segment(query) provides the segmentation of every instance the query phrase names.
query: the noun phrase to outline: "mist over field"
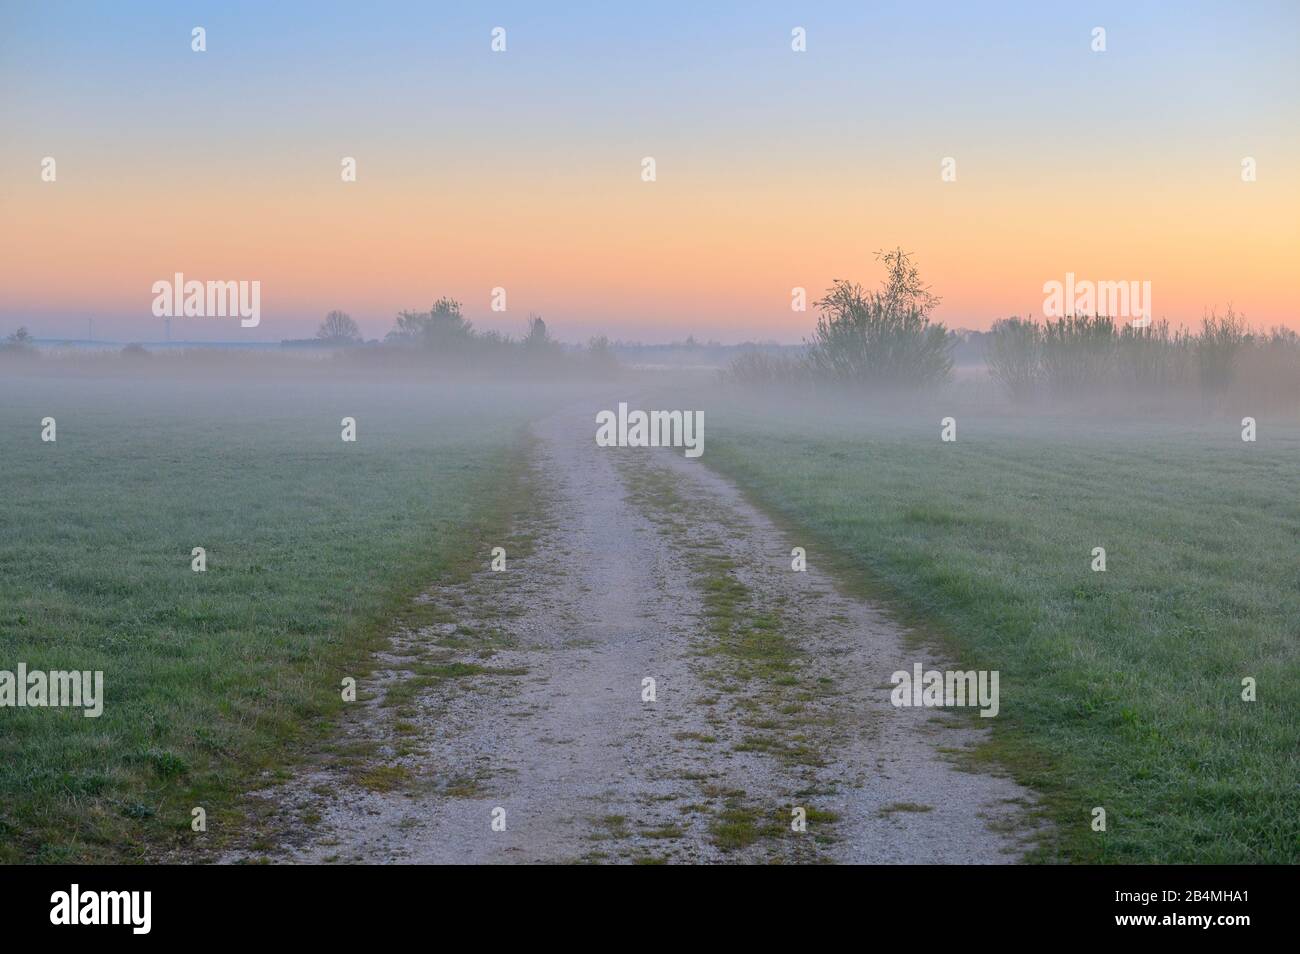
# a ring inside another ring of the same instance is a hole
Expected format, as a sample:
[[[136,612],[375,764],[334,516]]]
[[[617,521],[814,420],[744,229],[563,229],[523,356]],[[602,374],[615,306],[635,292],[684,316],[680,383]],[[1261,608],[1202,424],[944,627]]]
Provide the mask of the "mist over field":
[[[603,345],[434,339],[294,353],[9,350],[0,357],[0,433],[10,491],[0,506],[2,651],[31,669],[103,671],[103,713],[8,708],[1,776],[6,860],[371,860],[393,853],[369,819],[426,835],[392,860],[491,860],[498,846],[448,829],[513,798],[524,816],[512,850],[599,860],[870,860],[860,830],[918,860],[1295,861],[1296,639],[1300,421],[1291,371],[1265,379],[1231,362],[1219,381],[1117,382],[1122,355],[1085,369],[1068,395],[1037,379],[1032,400],[984,365],[907,385],[867,360],[860,379],[819,377],[814,359],[780,357],[781,376],[756,376],[762,354],[749,351],[723,370],[629,368]],[[951,709],[938,738],[895,753],[902,761],[1003,777],[1012,788],[943,798],[923,776],[877,787],[853,740],[901,720],[888,680],[913,665],[1000,673],[996,719]],[[700,415],[699,459],[672,447],[600,446],[598,420],[621,407]],[[608,791],[617,772],[599,754],[655,748],[645,790]],[[640,696],[643,677],[700,683],[662,718]],[[801,842],[784,821],[790,800],[803,801],[823,836]],[[530,745],[471,736],[507,716]],[[1233,349],[1250,362],[1288,346],[1263,337]],[[1107,806],[1108,838],[1095,838],[1087,808]],[[195,846],[190,808],[202,804],[210,828]],[[729,760],[742,760],[745,786],[725,784]],[[442,822],[419,822],[403,808],[414,800]],[[675,584],[638,563],[675,564]],[[529,762],[537,746],[567,773]],[[1001,804],[994,830],[972,814]],[[953,856],[924,847],[942,831]],[[1243,679],[1269,690],[1243,703]],[[357,680],[354,704],[339,695],[345,678]]]

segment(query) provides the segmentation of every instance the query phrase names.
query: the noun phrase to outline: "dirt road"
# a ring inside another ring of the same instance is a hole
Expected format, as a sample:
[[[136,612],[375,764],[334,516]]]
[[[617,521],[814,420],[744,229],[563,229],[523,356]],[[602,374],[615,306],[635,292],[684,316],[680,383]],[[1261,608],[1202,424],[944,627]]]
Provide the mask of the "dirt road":
[[[781,531],[725,480],[675,449],[614,449],[595,446],[594,404],[568,410],[536,424],[531,484],[538,503],[504,541],[482,540],[483,569],[461,585],[436,587],[420,598],[441,622],[400,632],[344,725],[334,751],[291,780],[255,793],[271,835],[229,854],[224,860],[399,862],[772,861],[1000,863],[1016,860],[1026,846],[1028,793],[1008,779],[962,769],[960,752],[981,739],[975,720],[943,710],[894,708],[889,674],[917,663],[944,668],[933,652],[907,645],[905,630],[875,606],[836,590],[814,547]],[[791,549],[807,546],[807,572],[791,570]],[[506,569],[489,569],[490,549],[506,548]]]

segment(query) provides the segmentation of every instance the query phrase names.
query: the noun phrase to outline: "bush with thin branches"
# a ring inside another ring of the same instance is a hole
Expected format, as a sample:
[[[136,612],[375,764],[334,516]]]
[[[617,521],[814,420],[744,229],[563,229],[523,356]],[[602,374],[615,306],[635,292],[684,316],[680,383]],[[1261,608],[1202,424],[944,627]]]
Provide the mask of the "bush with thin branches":
[[[837,279],[824,297],[815,303],[820,315],[806,355],[811,374],[820,381],[857,386],[920,387],[941,383],[949,377],[952,367],[952,342],[944,325],[930,320],[928,313],[939,301],[921,281],[917,268],[902,248],[877,254],[889,271],[879,291],[867,292],[858,284]]]
[[[986,341],[985,359],[991,375],[1006,388],[1013,400],[1020,402],[1029,400],[1036,392],[1041,380],[1042,329],[1034,321],[1013,317],[995,322]]]

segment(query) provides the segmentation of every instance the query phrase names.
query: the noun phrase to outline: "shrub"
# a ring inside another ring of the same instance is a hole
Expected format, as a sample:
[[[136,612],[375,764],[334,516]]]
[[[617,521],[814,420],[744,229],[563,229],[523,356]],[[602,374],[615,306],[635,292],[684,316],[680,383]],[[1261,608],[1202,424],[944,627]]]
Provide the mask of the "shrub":
[[[1145,392],[1159,392],[1187,386],[1191,383],[1191,359],[1193,340],[1186,330],[1172,331],[1167,320],[1162,321],[1140,328],[1127,325],[1121,329],[1116,344],[1116,374],[1119,382]]]
[[[743,386],[768,388],[806,385],[810,380],[810,367],[805,361],[780,353],[774,354],[756,350],[743,352],[734,359],[723,373],[723,379]]]
[[[864,294],[860,286],[838,280],[824,298],[816,303],[821,312],[808,354],[810,365],[818,377],[838,383],[895,386],[922,386],[940,383],[948,378],[952,368],[951,343],[942,324],[932,324],[918,307],[898,305],[881,293]]]
[[[1201,387],[1208,394],[1220,393],[1226,390],[1232,378],[1233,365],[1238,353],[1252,338],[1246,327],[1244,320],[1229,307],[1225,315],[1221,318],[1213,310],[1202,319],[1202,331],[1196,342],[1196,346]]]
[[[1041,378],[1042,329],[1033,321],[1013,317],[995,322],[985,342],[985,357],[991,376],[1006,388],[1013,400],[1022,401],[1029,399],[1036,390]]]
[[[1067,316],[1053,320],[1048,320],[1043,330],[1041,353],[1043,378],[1049,390],[1055,395],[1068,396],[1103,387],[1112,378],[1117,336],[1113,320],[1105,316]]]
[[[11,353],[34,354],[36,350],[34,342],[26,327],[19,327],[16,331],[7,336],[0,347],[0,351]]]
[[[990,373],[1017,401],[1032,392],[1035,381],[1043,381],[1051,392],[1059,396],[1096,395],[1119,387],[1148,394],[1187,395],[1198,390],[1214,406],[1226,399],[1245,408],[1287,408],[1300,411],[1300,334],[1280,327],[1268,333],[1251,332],[1242,317],[1230,309],[1221,317],[1212,311],[1205,317],[1199,334],[1173,329],[1165,319],[1140,329],[1129,325],[1116,329],[1110,318],[1068,317],[1042,325],[1014,318],[997,321],[987,336],[985,357]]]
[[[394,329],[385,337],[389,342],[410,344],[442,350],[458,350],[469,344],[474,336],[471,323],[463,317],[461,303],[448,297],[438,299],[427,313],[403,311],[398,314]]]
[[[1232,367],[1232,378],[1228,386],[1228,399],[1244,413],[1257,413],[1262,409],[1277,409],[1300,414],[1300,336],[1294,331],[1278,327],[1267,333],[1254,335],[1248,346],[1243,346],[1236,355]]]

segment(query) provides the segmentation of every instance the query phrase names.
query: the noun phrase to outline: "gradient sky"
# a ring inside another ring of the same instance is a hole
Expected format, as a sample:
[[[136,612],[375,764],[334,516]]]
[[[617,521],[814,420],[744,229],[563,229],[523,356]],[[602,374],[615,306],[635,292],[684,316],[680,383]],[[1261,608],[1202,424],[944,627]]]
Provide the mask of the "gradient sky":
[[[877,249],[899,245],[911,251],[944,303],[934,314],[951,327],[984,328],[1001,316],[1042,312],[1042,283],[1053,279],[1150,280],[1156,317],[1196,323],[1206,307],[1232,304],[1254,324],[1300,326],[1300,59],[1300,3],[688,3],[543,5],[398,3],[25,3],[0,2],[0,334],[24,323],[39,337],[84,337],[89,316],[100,339],[161,340],[163,329],[151,312],[151,284],[181,270],[187,278],[262,281],[262,325],[242,330],[237,319],[175,320],[173,338],[239,340],[310,336],[327,309],[350,311],[368,336],[382,336],[399,308],[426,309],[441,294],[460,298],[476,325],[521,333],[528,311],[542,313],[560,338],[801,340],[815,315],[790,311],[792,285],[816,295],[836,277],[878,283]],[[509,312],[489,311],[491,287],[507,288]],[[340,182],[341,157],[357,157],[358,182]],[[191,27],[207,28],[207,53],[190,51]],[[492,27],[507,28],[508,52],[490,52]],[[792,27],[807,28],[808,52],[790,51]],[[658,182],[641,182],[641,157],[656,158]],[[1107,52],[1090,51],[1092,27],[1107,28]],[[42,157],[57,159],[58,182],[41,182]],[[1242,157],[1257,159],[1258,182],[1241,182]],[[942,157],[957,159],[957,182],[940,181]]]

